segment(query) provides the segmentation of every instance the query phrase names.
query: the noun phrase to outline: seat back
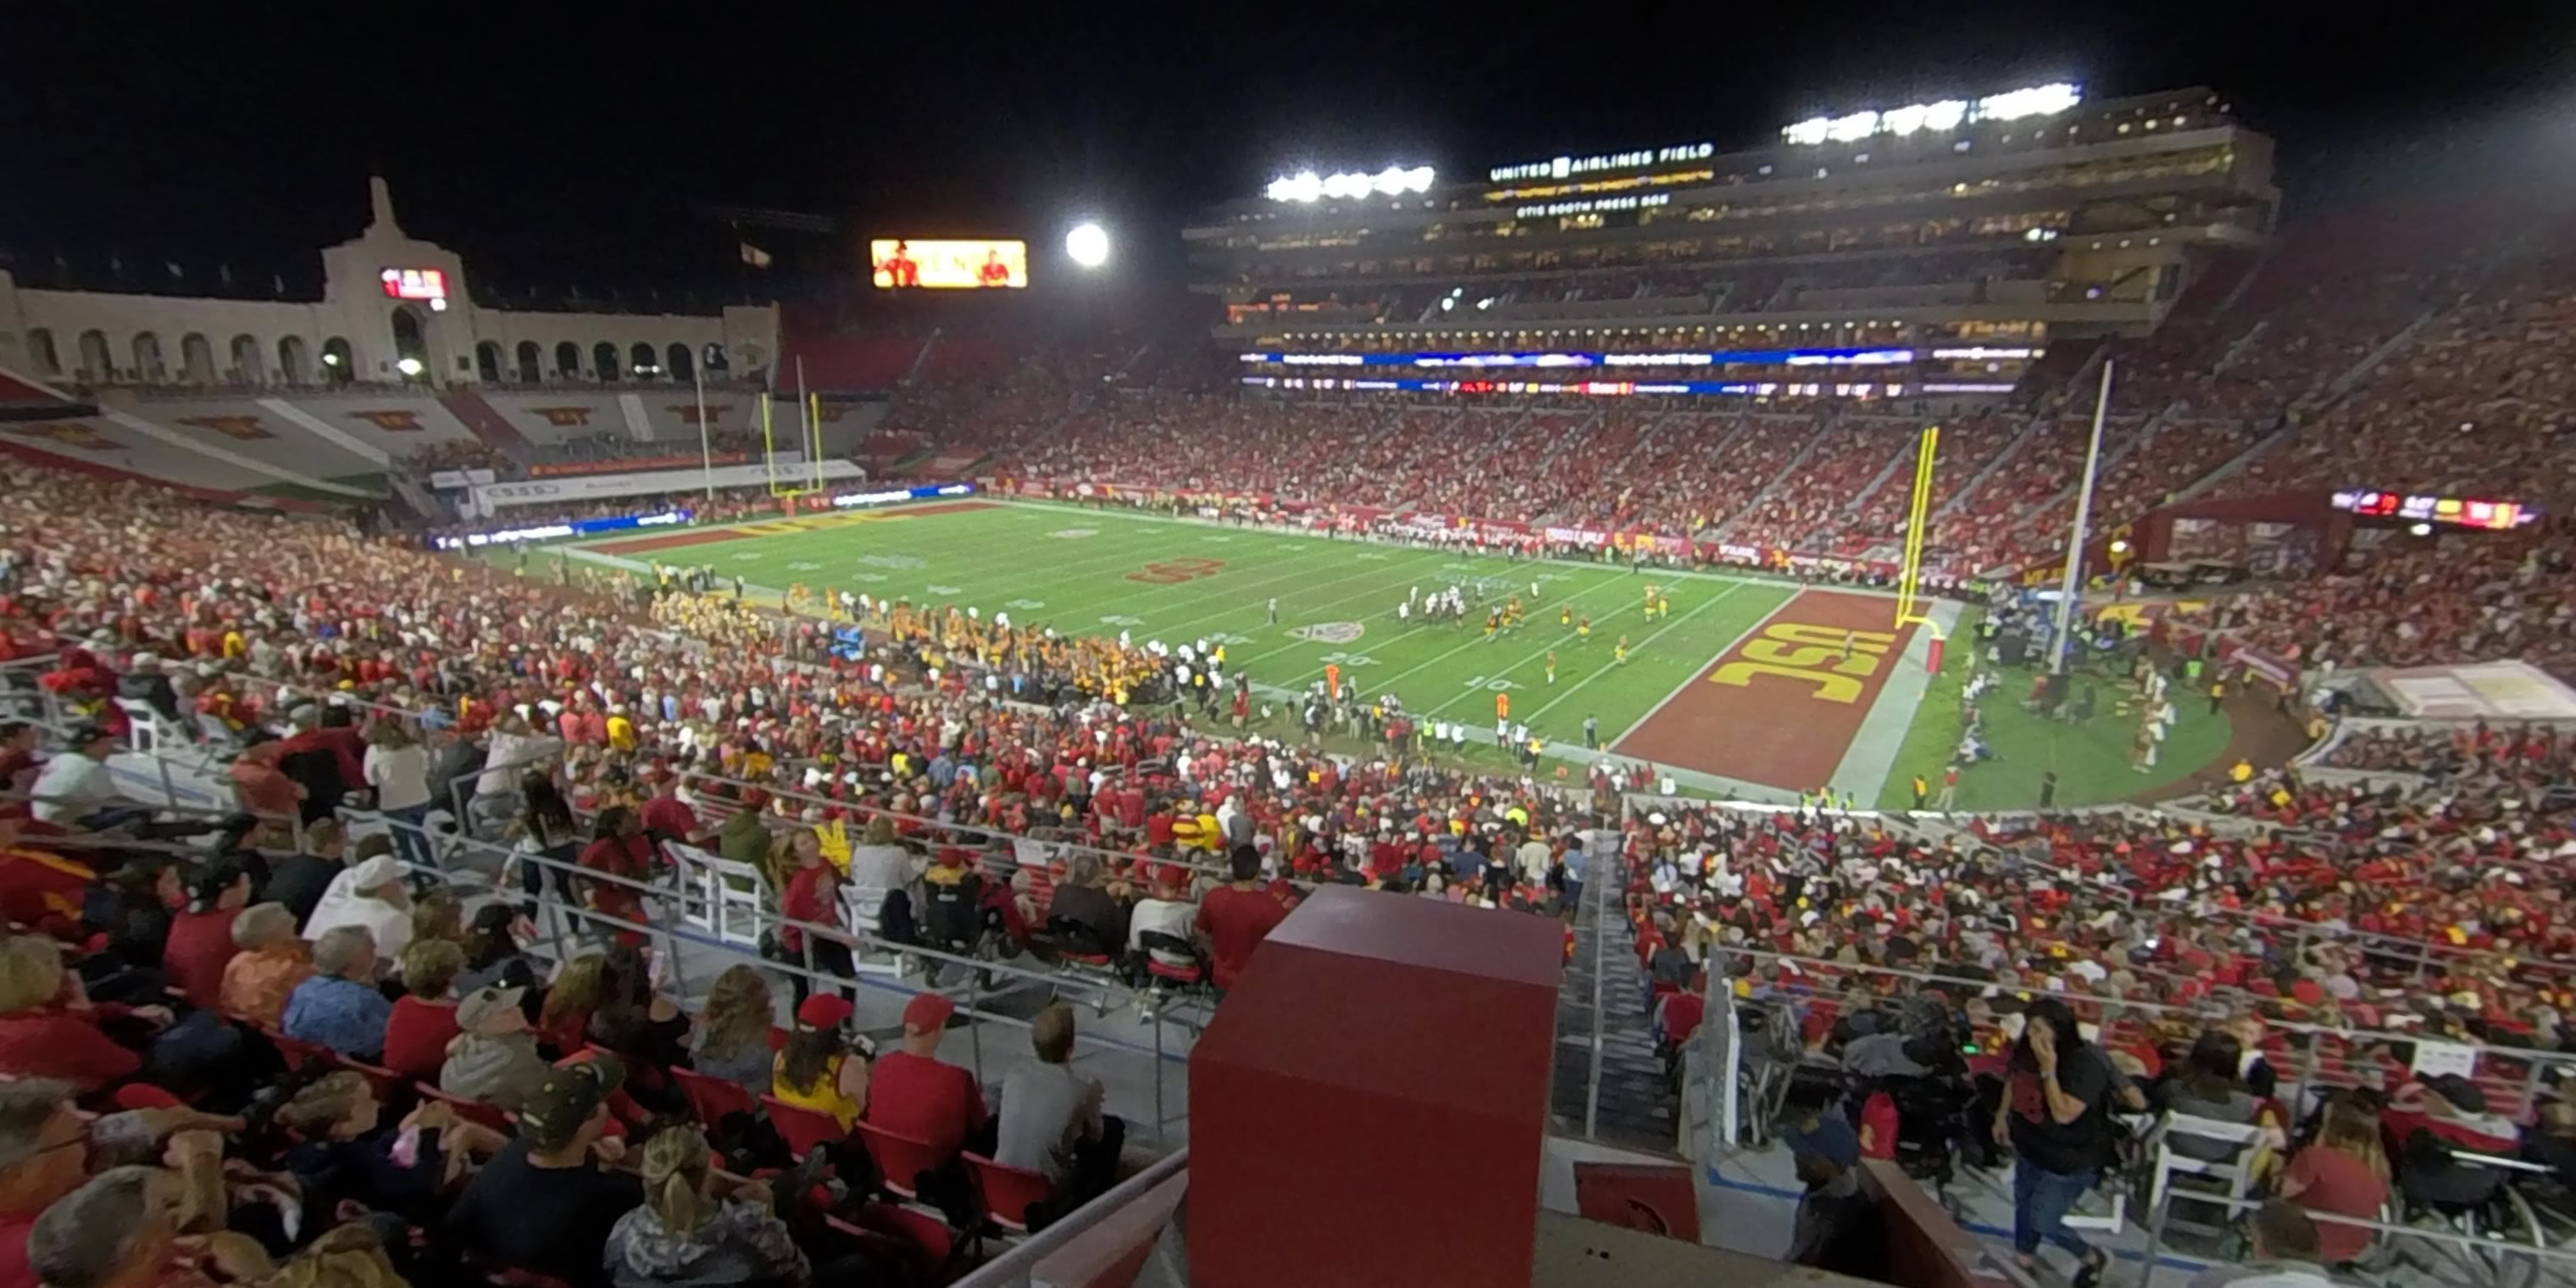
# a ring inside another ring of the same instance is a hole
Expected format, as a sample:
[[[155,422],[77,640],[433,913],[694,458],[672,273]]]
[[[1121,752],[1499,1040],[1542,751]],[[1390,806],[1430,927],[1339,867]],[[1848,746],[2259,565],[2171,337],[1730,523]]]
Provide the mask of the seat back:
[[[854,1129],[875,1161],[888,1189],[907,1198],[919,1193],[919,1179],[923,1174],[937,1170],[946,1160],[930,1142],[896,1133],[861,1120]]]
[[[788,1103],[773,1095],[760,1098],[771,1121],[795,1158],[801,1161],[818,1146],[847,1139],[846,1134],[831,1114]]]
[[[1029,1228],[1028,1211],[1031,1205],[1049,1200],[1053,1194],[1052,1182],[1041,1173],[1001,1164],[991,1159],[969,1152],[964,1155],[975,1189],[986,1215],[1006,1229],[1022,1233]]]
[[[424,1098],[442,1102],[452,1107],[460,1118],[508,1136],[514,1131],[511,1115],[497,1105],[448,1093],[427,1082],[417,1082],[415,1087]]]
[[[750,1093],[736,1082],[684,1068],[674,1067],[670,1071],[679,1084],[699,1122],[711,1130],[718,1127],[726,1115],[736,1113],[751,1114],[760,1107]]]
[[[366,1080],[379,1100],[390,1103],[403,1088],[409,1085],[409,1080],[395,1070],[357,1060],[351,1057],[341,1056],[336,1059],[341,1067],[357,1073]]]

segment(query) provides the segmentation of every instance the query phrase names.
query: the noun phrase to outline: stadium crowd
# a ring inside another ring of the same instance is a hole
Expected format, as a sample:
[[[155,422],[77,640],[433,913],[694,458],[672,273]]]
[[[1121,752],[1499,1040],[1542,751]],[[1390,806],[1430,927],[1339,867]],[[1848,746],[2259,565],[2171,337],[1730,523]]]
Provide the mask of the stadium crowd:
[[[747,965],[720,978],[698,1015],[682,1014],[620,922],[650,915],[625,879],[660,880],[670,843],[694,842],[763,870],[789,923],[779,952],[832,965],[875,937],[1119,958],[1164,987],[1225,986],[1303,886],[1327,880],[1548,913],[1580,889],[1587,792],[1438,768],[1409,752],[1409,726],[1344,695],[1340,717],[1386,749],[1354,757],[1216,735],[1245,705],[1203,645],[1185,654],[908,605],[870,606],[881,640],[836,658],[826,629],[782,629],[717,594],[604,595],[363,537],[336,524],[187,504],[37,467],[9,465],[0,615],[13,658],[51,654],[37,687],[96,725],[38,764],[31,732],[12,727],[0,896],[23,933],[0,943],[0,1124],[22,1265],[62,1288],[162,1273],[303,1284],[333,1257],[422,1284],[509,1270],[570,1283],[678,1283],[723,1264],[789,1283],[856,1265],[869,1282],[929,1273],[947,1245],[877,1198],[882,1179],[922,1194],[959,1231],[1098,1190],[1113,1172],[1118,1134],[1093,1084],[1065,1071],[1071,1012],[1040,1018],[1028,1064],[1002,1083],[998,1107],[936,1048],[948,1018],[933,994],[907,1008],[901,1050],[870,1051],[847,1035],[848,1002],[795,976],[788,998]],[[597,875],[569,883],[604,944],[545,963],[527,952],[513,901],[468,907],[404,870],[428,852],[402,832],[349,845],[337,813],[365,806],[407,824],[462,797],[467,828],[495,825],[531,855]],[[142,718],[229,750],[245,816],[181,860],[126,831],[141,814],[98,766],[121,727]],[[899,1173],[850,1133],[862,1123],[929,1151]],[[164,1169],[121,1169],[175,1131]],[[704,1103],[710,1078],[740,1087],[723,1113]]]

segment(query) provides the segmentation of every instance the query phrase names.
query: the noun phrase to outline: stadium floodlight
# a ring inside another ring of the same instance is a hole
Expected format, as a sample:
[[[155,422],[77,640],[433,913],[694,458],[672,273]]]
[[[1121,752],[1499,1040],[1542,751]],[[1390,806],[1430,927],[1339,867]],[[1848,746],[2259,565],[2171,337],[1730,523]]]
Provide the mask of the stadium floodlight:
[[[1391,166],[1377,173],[1345,172],[1322,177],[1309,170],[1273,180],[1265,189],[1265,193],[1272,201],[1308,203],[1325,198],[1356,199],[1374,194],[1390,196],[1427,192],[1435,177],[1434,169],[1427,166],[1408,168]]]
[[[2052,115],[2073,109],[2081,100],[2080,89],[2073,84],[2060,82],[1994,95],[1978,100],[1973,107],[1973,118],[1982,121],[2007,121],[2029,117]]]
[[[1086,269],[1101,267],[1110,255],[1110,243],[1106,231],[1096,222],[1083,222],[1069,231],[1065,243],[1067,255],[1077,265]]]
[[[418,377],[424,369],[423,363],[418,358],[405,356],[396,363],[397,370],[406,377]]]
[[[1825,131],[1825,139],[1834,142],[1855,142],[1869,137],[1876,132],[1880,118],[1878,113],[1871,111],[1860,111],[1830,120]]]

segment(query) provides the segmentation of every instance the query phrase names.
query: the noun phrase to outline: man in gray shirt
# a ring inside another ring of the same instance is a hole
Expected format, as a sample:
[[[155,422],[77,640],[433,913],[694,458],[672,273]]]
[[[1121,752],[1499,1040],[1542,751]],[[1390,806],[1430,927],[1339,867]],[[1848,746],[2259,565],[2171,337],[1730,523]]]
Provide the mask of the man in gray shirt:
[[[1124,1132],[1123,1121],[1102,1111],[1104,1092],[1099,1082],[1072,1071],[1069,1063],[1076,1033],[1073,1009],[1059,1001],[1040,1012],[1031,1025],[1035,1060],[1013,1068],[1002,1081],[994,1161],[1046,1175],[1056,1188],[1049,1216],[1059,1216],[1114,1185]]]

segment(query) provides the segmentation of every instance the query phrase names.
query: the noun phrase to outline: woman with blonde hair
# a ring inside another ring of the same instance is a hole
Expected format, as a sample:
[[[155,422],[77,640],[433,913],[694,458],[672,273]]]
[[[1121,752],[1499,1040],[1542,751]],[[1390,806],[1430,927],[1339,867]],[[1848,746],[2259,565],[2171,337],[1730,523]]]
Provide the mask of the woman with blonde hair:
[[[562,966],[547,992],[537,1023],[538,1037],[560,1056],[582,1051],[591,1017],[608,999],[611,981],[607,954],[593,951],[571,959]]]
[[[768,1041],[775,1014],[771,988],[758,968],[738,963],[722,972],[714,981],[699,1015],[692,1066],[696,1072],[736,1083],[756,1098],[771,1091],[773,1053]]]
[[[618,1219],[607,1238],[604,1261],[619,1288],[650,1288],[678,1284],[776,1285],[782,1288],[800,1288],[812,1280],[811,1266],[778,1216],[767,1185],[714,1174],[708,1141],[697,1128],[682,1126],[664,1129],[645,1144],[639,1170],[645,1193],[645,1203]]]
[[[411,942],[415,944],[429,940],[440,940],[463,946],[465,937],[461,904],[452,892],[444,887],[436,887],[416,897],[410,910]]]

